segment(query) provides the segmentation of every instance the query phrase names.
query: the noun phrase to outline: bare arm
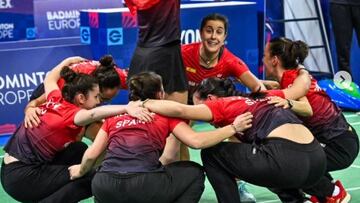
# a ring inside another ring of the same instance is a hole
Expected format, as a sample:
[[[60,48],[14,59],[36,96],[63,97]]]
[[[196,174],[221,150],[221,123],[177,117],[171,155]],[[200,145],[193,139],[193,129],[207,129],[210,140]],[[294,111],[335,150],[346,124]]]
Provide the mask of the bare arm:
[[[290,99],[297,100],[306,95],[310,87],[311,82],[309,73],[305,70],[301,70],[299,74],[295,80],[294,81],[291,87],[284,89],[283,90],[285,97],[285,98]]]
[[[273,104],[278,107],[289,108],[296,114],[300,116],[307,117],[312,116],[313,114],[312,108],[306,97],[303,97],[298,100],[285,99],[278,97],[271,97],[270,101],[267,103],[272,104]]]
[[[190,105],[182,104],[177,102],[166,100],[149,100],[145,102],[143,106],[153,112],[163,115],[171,117],[184,118],[182,119],[196,120],[211,121],[213,116],[212,117],[212,113],[210,110],[207,106],[203,104],[197,105]]]
[[[134,103],[130,103],[127,105],[107,105],[94,108],[89,110],[83,109],[76,113],[76,114],[74,118],[74,123],[77,125],[81,126],[85,126],[96,121],[98,121],[107,117],[116,115],[126,113],[141,120],[147,121],[151,121],[152,119],[150,112],[148,110],[138,106],[139,105],[134,105]]]
[[[206,148],[214,145],[232,136],[236,133],[240,133],[247,129],[251,127],[252,118],[253,118],[252,114],[248,112],[240,115],[235,119],[232,125],[228,125],[224,127],[215,129],[215,130],[204,132],[196,132],[188,125],[184,122],[179,123],[174,129],[173,132],[176,137],[185,144],[192,148],[198,149],[201,148]]]
[[[262,82],[254,75],[249,71],[246,71],[238,78],[239,82],[240,82],[250,89],[252,93],[253,92],[256,92],[260,90],[266,90],[266,88]]]
[[[108,136],[106,132],[102,130],[100,130],[94,142],[93,143],[85,152],[82,159],[81,164],[71,166],[68,168],[70,175],[70,179],[73,180],[77,178],[79,178],[86,174],[94,165],[99,156],[101,155],[106,148],[108,143]]]
[[[45,94],[46,98],[50,92],[56,89],[59,89],[57,82],[60,78],[60,73],[63,67],[66,66],[85,60],[84,58],[80,57],[70,57],[65,59],[61,62],[49,72],[45,78],[44,83]]]

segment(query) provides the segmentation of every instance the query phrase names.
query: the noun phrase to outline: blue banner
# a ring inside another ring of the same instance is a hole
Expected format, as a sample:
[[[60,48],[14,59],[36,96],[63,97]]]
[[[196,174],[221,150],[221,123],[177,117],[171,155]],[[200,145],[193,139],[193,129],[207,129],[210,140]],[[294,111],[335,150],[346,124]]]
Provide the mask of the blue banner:
[[[64,37],[79,36],[80,29],[80,14],[79,10],[83,9],[98,8],[111,8],[122,7],[122,2],[119,0],[116,1],[112,0],[85,0],[87,1],[79,0],[74,0],[65,4],[63,0],[54,0],[48,1],[38,0],[34,2],[34,11],[35,25],[37,28],[39,38]]]

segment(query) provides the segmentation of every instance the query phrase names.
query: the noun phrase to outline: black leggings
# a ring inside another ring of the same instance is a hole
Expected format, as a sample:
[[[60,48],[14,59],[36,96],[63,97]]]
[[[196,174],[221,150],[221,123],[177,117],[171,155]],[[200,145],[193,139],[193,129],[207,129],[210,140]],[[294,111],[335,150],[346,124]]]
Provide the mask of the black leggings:
[[[1,174],[1,182],[4,189],[9,195],[18,201],[23,202],[31,202],[68,203],[78,202],[81,200],[92,196],[91,189],[92,172],[82,178],[71,181],[69,176],[68,167],[72,165],[81,163],[82,156],[87,148],[87,145],[81,142],[76,142],[71,144],[56,156],[52,162],[48,163],[26,164],[19,161],[8,164],[2,163]]]
[[[331,176],[329,172],[344,169],[350,166],[356,158],[358,154],[359,150],[359,139],[355,130],[352,127],[352,131],[347,131],[343,133],[343,134],[332,139],[324,148],[327,158],[327,173],[320,180],[317,184],[305,191],[307,193],[311,195],[317,196],[319,200],[324,200],[326,196],[331,196],[333,192],[334,188],[334,184],[332,182],[333,178]]]
[[[326,171],[325,175],[321,177],[319,181],[315,184],[308,188],[303,188],[303,191],[318,198],[320,202],[325,202],[326,197],[332,195],[334,189],[334,185],[332,182],[333,178],[331,176],[329,172],[344,169],[350,166],[353,162],[357,156],[359,151],[359,140],[354,128],[352,131],[346,131],[342,134],[330,140],[323,149],[324,149],[326,155],[327,163]],[[284,202],[291,203],[303,202],[303,194],[301,190],[293,190],[273,189],[272,191],[278,194],[279,198]]]
[[[207,176],[216,193],[218,202],[223,203],[239,203],[240,199],[235,179],[238,178],[247,182],[257,185],[270,188],[278,188],[287,189],[308,187],[316,183],[325,172],[326,168],[326,159],[325,154],[319,143],[315,140],[309,144],[299,144],[285,139],[277,138],[265,139],[261,145],[255,145],[244,143],[238,143],[224,142],[210,148],[202,150],[201,155]]]
[[[96,202],[109,203],[129,203],[127,202],[136,203],[195,203],[199,202],[202,193],[204,189],[204,182],[205,178],[203,169],[199,164],[188,161],[181,161],[167,165],[164,172],[135,173],[131,174],[117,174],[106,172],[97,172],[92,183],[92,188]]]

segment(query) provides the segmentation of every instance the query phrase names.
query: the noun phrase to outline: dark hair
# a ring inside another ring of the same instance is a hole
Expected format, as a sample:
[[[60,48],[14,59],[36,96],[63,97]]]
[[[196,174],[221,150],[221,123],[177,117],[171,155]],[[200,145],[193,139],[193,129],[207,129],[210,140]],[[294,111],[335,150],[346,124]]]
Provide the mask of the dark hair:
[[[300,40],[296,41],[293,41],[289,39],[282,37],[280,38],[275,38],[270,40],[270,46],[269,48],[271,57],[272,56],[278,56],[281,61],[284,68],[287,69],[292,69],[297,68],[298,65],[303,63],[305,59],[308,55],[309,49],[308,45],[304,42]]]
[[[239,96],[248,97],[254,99],[258,99],[266,97],[266,93],[259,90],[259,91],[248,94],[246,94],[236,90],[236,87],[232,80],[228,78],[223,78],[211,77],[203,80],[197,88],[195,92],[199,94],[200,99],[206,100],[209,94],[216,95],[214,96],[221,97]]]
[[[63,67],[60,74],[63,79],[65,80],[65,84],[63,88],[62,89],[62,95],[65,100],[71,103],[74,103],[74,97],[79,93],[83,94],[87,96],[89,91],[91,91],[94,87],[98,85],[98,83],[97,79],[90,75],[85,74],[81,73],[77,73],[67,66],[66,66],[64,67]]]
[[[116,65],[112,56],[110,55],[104,55],[100,60],[100,66],[99,66],[90,74],[93,76],[98,79],[100,91],[103,91],[104,88],[108,88],[113,89],[111,88],[119,87],[121,83],[120,78],[115,68],[117,66]]]
[[[208,21],[213,20],[215,21],[216,20],[222,21],[224,25],[225,33],[226,35],[228,32],[228,26],[229,28],[228,18],[225,16],[217,13],[214,13],[210,14],[203,18],[201,22],[200,31],[202,31]]]
[[[132,76],[128,81],[129,95],[129,100],[132,101],[150,99],[157,99],[157,93],[162,90],[162,77],[154,72],[142,72]]]
[[[211,77],[203,80],[197,88],[196,91],[201,99],[207,99],[208,95],[211,94],[215,95],[219,97],[237,96],[241,96],[243,95],[241,92],[237,91],[235,86],[231,79],[228,78],[224,79],[215,77]]]

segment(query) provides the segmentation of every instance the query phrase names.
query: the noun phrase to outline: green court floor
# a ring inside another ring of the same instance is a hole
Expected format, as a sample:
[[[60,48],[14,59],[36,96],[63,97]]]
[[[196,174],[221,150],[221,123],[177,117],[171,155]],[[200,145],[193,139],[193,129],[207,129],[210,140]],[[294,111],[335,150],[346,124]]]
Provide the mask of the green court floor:
[[[345,187],[352,197],[351,203],[360,203],[360,157],[359,155],[352,165],[348,168],[344,170],[332,173],[335,179],[340,179]],[[259,187],[249,184],[246,188],[254,194],[257,199],[257,203],[275,203],[280,202],[279,199],[265,188]],[[206,183],[205,190],[199,203],[213,203],[217,202],[214,191],[208,181]],[[345,115],[350,124],[360,133],[360,116],[350,112],[346,112]],[[2,187],[0,187],[0,203],[13,203],[18,202],[12,199],[4,192]],[[200,150],[191,150],[191,159],[197,162],[201,163],[200,156]],[[198,124],[194,126],[194,129],[199,131],[208,130],[212,127],[207,124]],[[89,199],[82,201],[82,203],[89,203],[94,201],[90,197]],[[0,153],[3,154],[3,150]]]

